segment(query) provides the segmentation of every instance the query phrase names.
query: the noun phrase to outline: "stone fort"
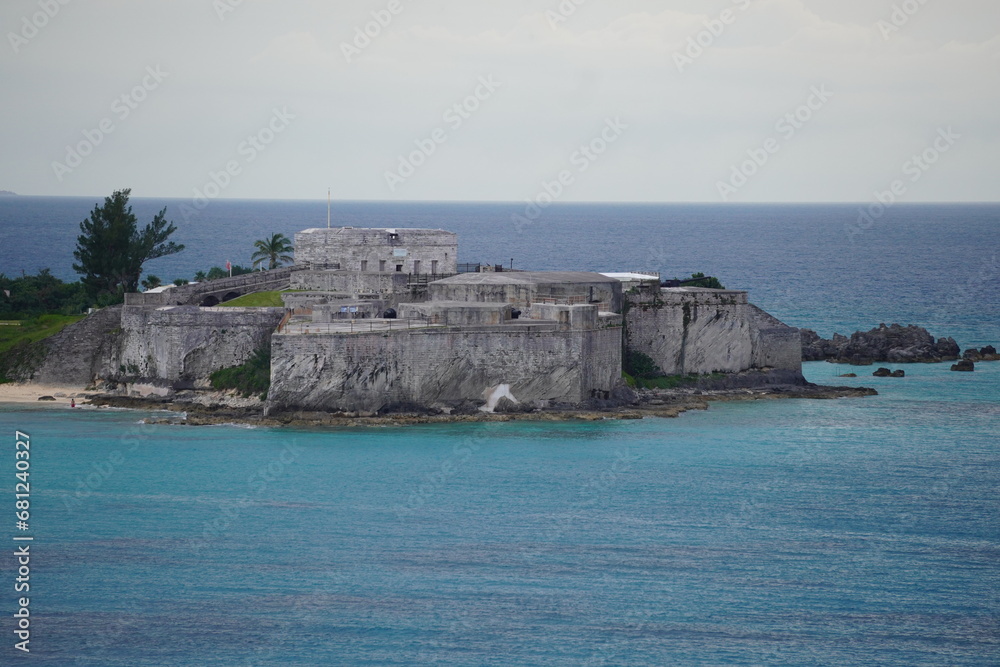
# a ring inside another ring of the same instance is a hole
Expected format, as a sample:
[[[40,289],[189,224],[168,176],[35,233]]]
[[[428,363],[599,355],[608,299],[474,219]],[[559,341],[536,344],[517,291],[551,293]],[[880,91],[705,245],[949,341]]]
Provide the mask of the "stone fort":
[[[266,404],[268,412],[315,411],[374,413],[400,407],[449,410],[472,405],[492,411],[498,400],[528,408],[578,406],[611,400],[623,394],[623,356],[637,351],[647,356],[667,375],[730,373],[757,370],[802,376],[799,333],[748,302],[746,291],[663,287],[657,274],[608,274],[568,271],[512,271],[499,266],[458,264],[458,237],[449,231],[405,228],[363,229],[343,227],[305,230],[295,235],[295,261],[292,267],[151,293],[127,295],[125,307],[95,314],[52,343],[72,347],[73,368],[44,364],[37,377],[90,383],[109,379],[141,394],[153,386],[158,394],[206,386],[211,371],[244,363],[258,349],[271,347],[271,385]],[[261,290],[280,290],[284,308],[220,308],[218,302]],[[89,348],[75,341],[72,330],[110,329]]]

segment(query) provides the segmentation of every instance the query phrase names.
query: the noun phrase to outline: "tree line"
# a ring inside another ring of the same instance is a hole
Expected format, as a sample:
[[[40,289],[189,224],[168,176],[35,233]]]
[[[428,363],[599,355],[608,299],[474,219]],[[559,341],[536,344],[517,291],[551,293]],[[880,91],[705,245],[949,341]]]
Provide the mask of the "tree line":
[[[149,261],[181,252],[186,247],[169,239],[177,229],[166,217],[166,207],[157,213],[148,224],[141,226],[129,203],[131,189],[122,189],[105,198],[103,205],[96,205],[88,218],[80,223],[72,267],[82,278],[77,282],[65,282],[52,275],[50,269],[44,269],[36,275],[10,277],[0,273],[0,319],[24,319],[47,313],[78,314],[92,307],[101,307],[123,302],[125,293],[154,288],[163,283],[157,276],[149,274],[142,278],[144,265]],[[274,234],[270,237],[255,241],[251,267],[232,265],[232,275],[242,275],[261,268],[273,269],[292,261],[292,243],[282,234]],[[192,278],[197,282],[227,277],[231,272],[215,265],[206,271],[198,271]],[[173,284],[185,284],[187,280],[178,278]]]

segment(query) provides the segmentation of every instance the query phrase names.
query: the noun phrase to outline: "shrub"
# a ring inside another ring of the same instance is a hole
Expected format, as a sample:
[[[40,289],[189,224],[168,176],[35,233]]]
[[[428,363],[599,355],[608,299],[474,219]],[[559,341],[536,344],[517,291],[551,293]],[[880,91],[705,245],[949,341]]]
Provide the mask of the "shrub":
[[[271,356],[270,349],[260,348],[243,365],[221,369],[211,374],[210,379],[211,386],[217,390],[235,390],[241,393],[245,398],[255,394],[266,396],[270,386],[270,368]]]
[[[629,351],[625,360],[625,370],[627,374],[638,380],[655,378],[663,375],[661,370],[652,358],[642,352],[634,351]]]

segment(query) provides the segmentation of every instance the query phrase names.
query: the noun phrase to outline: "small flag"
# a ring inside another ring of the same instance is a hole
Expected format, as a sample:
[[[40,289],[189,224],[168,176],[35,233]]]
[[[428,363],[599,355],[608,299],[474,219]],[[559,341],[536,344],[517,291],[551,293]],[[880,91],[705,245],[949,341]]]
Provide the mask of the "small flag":
[[[232,267],[231,262],[227,260],[226,265],[226,269],[227,271],[231,271]]]

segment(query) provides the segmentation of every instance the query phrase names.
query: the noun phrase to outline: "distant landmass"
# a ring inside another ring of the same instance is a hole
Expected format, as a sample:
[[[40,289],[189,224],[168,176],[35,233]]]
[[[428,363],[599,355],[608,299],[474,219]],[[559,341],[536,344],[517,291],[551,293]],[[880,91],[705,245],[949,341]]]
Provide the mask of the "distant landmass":
[[[4,190],[0,190],[0,196],[15,196],[18,194],[11,191]]]

